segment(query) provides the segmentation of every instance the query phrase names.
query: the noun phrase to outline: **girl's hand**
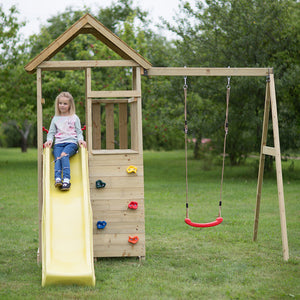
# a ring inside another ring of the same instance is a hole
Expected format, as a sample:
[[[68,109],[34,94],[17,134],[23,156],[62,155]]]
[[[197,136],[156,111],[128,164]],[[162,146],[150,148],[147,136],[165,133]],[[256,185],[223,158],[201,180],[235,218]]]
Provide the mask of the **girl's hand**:
[[[87,145],[85,141],[81,140],[79,142],[79,146],[83,146],[85,149],[87,146]]]
[[[53,141],[46,141],[44,144],[45,147],[47,147],[51,148],[53,143]]]

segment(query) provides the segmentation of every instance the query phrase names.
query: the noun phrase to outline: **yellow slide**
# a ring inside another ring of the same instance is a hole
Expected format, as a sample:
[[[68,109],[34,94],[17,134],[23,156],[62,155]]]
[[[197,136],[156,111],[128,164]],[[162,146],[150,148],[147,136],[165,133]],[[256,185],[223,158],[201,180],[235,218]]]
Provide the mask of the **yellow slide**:
[[[90,286],[95,286],[95,279],[93,259],[93,240],[92,211],[90,201],[87,152],[85,148],[80,148],[78,153],[70,158],[71,168],[71,189],[68,191],[62,191],[54,186],[54,158],[49,148],[45,148],[43,159],[43,204],[42,227],[42,286],[54,284],[74,284]]]

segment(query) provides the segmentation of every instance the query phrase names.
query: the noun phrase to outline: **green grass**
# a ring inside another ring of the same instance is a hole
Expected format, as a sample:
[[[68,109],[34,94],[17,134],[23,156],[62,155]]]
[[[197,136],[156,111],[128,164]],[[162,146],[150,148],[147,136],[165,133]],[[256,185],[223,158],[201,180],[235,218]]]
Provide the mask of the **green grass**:
[[[7,299],[252,299],[300,299],[299,277],[300,246],[299,231],[300,161],[296,160],[283,162],[283,173],[290,257],[288,262],[283,262],[277,191],[275,173],[265,176],[263,188],[258,238],[258,242],[252,242],[257,176],[252,158],[245,166],[233,167],[226,165],[223,190],[223,204],[222,215],[225,221],[219,226],[205,229],[193,228],[185,225],[185,166],[183,151],[163,152],[144,152],[145,168],[146,256],[146,260],[141,263],[134,258],[99,259],[95,264],[96,288],[69,286],[61,286],[41,287],[41,266],[36,264],[36,253],[38,245],[38,215],[36,150],[31,149],[25,155],[18,149],[0,149],[0,230],[1,236],[0,259],[0,299]],[[196,222],[204,222],[213,221],[218,214],[221,168],[218,163],[207,171],[203,171],[205,162],[189,159],[189,190],[190,218]]]

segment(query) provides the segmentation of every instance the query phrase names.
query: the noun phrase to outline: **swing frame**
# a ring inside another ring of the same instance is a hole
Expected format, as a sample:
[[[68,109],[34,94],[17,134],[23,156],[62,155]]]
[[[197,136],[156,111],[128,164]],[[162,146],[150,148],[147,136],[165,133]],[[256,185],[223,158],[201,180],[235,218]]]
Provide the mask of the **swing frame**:
[[[265,161],[265,156],[267,155],[275,157],[276,167],[277,186],[279,205],[283,258],[286,262],[289,258],[287,230],[283,184],[280,146],[278,120],[276,98],[274,74],[273,68],[199,68],[195,67],[191,68],[185,67],[151,67],[153,68],[143,70],[143,75],[150,76],[228,76],[247,76],[266,77],[266,88],[264,112],[260,155],[258,177],[257,184],[256,203],[253,236],[253,241],[257,240],[262,187]],[[271,108],[274,146],[273,147],[267,146],[267,133],[269,121],[269,114]]]

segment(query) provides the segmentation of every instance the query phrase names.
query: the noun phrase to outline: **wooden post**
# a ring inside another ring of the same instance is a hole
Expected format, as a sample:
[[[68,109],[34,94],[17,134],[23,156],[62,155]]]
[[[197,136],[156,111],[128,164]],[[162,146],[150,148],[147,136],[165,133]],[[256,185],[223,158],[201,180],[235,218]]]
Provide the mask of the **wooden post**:
[[[120,103],[119,106],[119,139],[120,149],[128,149],[128,140],[127,121],[128,117],[127,112],[127,108],[128,104],[126,103]]]
[[[115,148],[114,137],[114,104],[107,104],[105,105],[106,123],[106,149],[113,149]]]
[[[135,150],[140,152],[143,151],[142,136],[142,115],[141,96],[137,97],[135,97],[136,101],[132,102],[131,105],[131,148]],[[138,95],[141,95],[141,76],[140,72],[141,72],[139,67],[133,67],[132,89],[137,92]]]
[[[281,226],[282,243],[283,251],[283,258],[286,262],[289,258],[288,242],[287,233],[286,218],[284,198],[283,183],[282,173],[281,160],[281,156],[279,136],[279,131],[277,113],[277,109],[276,98],[275,87],[274,76],[272,73],[270,76],[270,90],[271,106],[272,116],[273,130],[274,146],[276,153],[275,158],[276,166],[277,184],[279,203],[280,218]]]
[[[92,131],[93,149],[101,150],[101,104],[99,103],[92,103],[92,121],[93,127]]]
[[[141,153],[143,153],[143,143],[142,124],[142,107],[141,88],[141,68],[139,67],[135,67],[137,68],[134,68],[136,73],[135,86],[135,88],[140,96],[138,97],[137,98],[137,126],[138,144],[138,151]]]
[[[92,128],[92,102],[90,97],[91,89],[91,67],[90,69],[89,67],[85,69],[85,88],[86,108],[86,125],[87,129],[86,131],[86,135],[87,147],[90,155],[93,148]]]
[[[268,126],[269,119],[270,101],[270,89],[269,78],[266,85],[266,87],[265,104],[264,109],[263,128],[261,142],[261,147],[259,165],[258,177],[257,186],[256,205],[255,216],[254,226],[253,241],[256,241],[257,239],[258,230],[259,216],[260,209],[261,195],[263,179],[265,160],[265,155],[263,152],[263,148],[266,144],[267,140]]]
[[[43,133],[42,129],[43,125],[42,102],[42,72],[40,68],[37,68],[37,137],[38,159],[38,183],[39,215],[39,248],[37,256],[37,262],[41,264],[42,258],[42,221],[43,199]]]

